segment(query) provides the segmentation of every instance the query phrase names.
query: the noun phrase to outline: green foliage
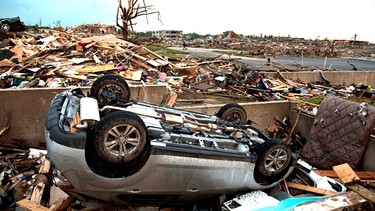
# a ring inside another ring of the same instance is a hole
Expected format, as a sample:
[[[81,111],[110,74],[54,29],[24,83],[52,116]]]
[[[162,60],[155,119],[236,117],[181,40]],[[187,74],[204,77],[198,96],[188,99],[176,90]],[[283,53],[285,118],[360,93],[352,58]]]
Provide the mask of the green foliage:
[[[185,51],[182,51],[168,48],[167,46],[160,44],[154,44],[150,45],[144,46],[148,49],[162,56],[178,60],[181,59],[181,54],[189,54]]]
[[[346,99],[353,102],[362,103],[364,102],[371,106],[375,106],[375,99],[366,97],[350,97]]]
[[[136,32],[134,33],[138,36],[145,37],[152,37],[152,31],[147,31],[145,32]]]
[[[315,104],[320,105],[320,104],[323,99],[323,95],[317,95],[319,96],[315,96],[310,98],[299,98],[300,100]]]
[[[194,32],[195,33],[189,33],[183,34],[183,38],[197,39],[198,38],[206,38],[212,35],[209,34],[203,35],[198,34]]]

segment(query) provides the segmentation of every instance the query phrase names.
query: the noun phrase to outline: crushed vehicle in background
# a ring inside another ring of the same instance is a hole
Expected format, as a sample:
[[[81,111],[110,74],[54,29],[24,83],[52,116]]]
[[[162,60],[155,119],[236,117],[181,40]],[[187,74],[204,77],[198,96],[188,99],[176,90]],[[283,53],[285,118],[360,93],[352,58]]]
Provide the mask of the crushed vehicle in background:
[[[25,31],[26,29],[26,27],[22,21],[21,21],[19,17],[14,17],[12,18],[0,18],[0,30],[5,31],[11,31],[15,32],[20,31]]]
[[[129,88],[125,80],[116,75],[106,75],[96,80],[87,96],[78,88],[58,94],[53,101],[48,112],[46,127],[47,150],[53,166],[54,183],[67,193],[79,200],[88,201],[95,199],[117,204],[148,205],[194,204],[202,200],[212,199],[218,201],[220,196],[246,190],[261,190],[273,187],[278,184],[292,172],[297,162],[297,156],[282,140],[270,138],[247,120],[247,113],[239,104],[231,103],[223,106],[216,115],[207,115],[143,102],[129,101]]]

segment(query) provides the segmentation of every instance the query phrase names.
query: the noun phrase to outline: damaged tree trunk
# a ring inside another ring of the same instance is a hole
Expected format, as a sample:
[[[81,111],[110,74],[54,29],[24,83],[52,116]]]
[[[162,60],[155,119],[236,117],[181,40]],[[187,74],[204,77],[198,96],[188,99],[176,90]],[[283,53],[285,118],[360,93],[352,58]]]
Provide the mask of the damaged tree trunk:
[[[146,16],[147,21],[148,23],[148,15],[154,14],[157,13],[158,15],[158,19],[160,22],[160,12],[158,11],[150,11],[152,10],[152,6],[147,6],[145,2],[145,0],[143,0],[143,6],[141,6],[138,2],[138,0],[128,0],[128,2],[127,7],[123,6],[122,4],[122,0],[118,0],[118,7],[116,17],[116,26],[117,26],[121,29],[122,33],[122,38],[127,41],[129,34],[130,31],[134,31],[133,26],[137,24],[132,22],[134,21],[132,20],[140,16]]]

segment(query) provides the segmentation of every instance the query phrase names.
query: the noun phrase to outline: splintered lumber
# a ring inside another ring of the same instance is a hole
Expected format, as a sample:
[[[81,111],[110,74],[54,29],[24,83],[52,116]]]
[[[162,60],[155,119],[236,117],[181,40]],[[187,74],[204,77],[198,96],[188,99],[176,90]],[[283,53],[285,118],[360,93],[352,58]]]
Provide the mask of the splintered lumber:
[[[297,103],[311,105],[309,106],[319,107],[319,104],[316,104],[301,100],[298,100],[293,97],[285,96],[287,95],[282,95],[280,96],[286,99],[296,101]]]
[[[115,68],[113,64],[108,65],[92,66],[90,66],[82,68],[75,70],[79,73],[84,73],[82,74],[89,73],[101,72],[103,71],[114,70]]]
[[[20,200],[16,202],[17,205],[25,210],[30,211],[50,211],[49,209],[33,201],[31,201],[25,198],[25,199]]]
[[[243,91],[240,89],[236,88],[232,86],[230,86],[228,87],[240,93],[246,95],[244,96],[251,98],[255,98],[251,95],[250,95],[244,91]]]
[[[322,195],[328,195],[336,193],[335,191],[328,190],[314,187],[305,185],[303,184],[295,183],[291,182],[287,182],[286,184],[289,188],[293,188],[310,192]]]
[[[75,199],[70,196],[68,196],[58,207],[53,210],[56,211],[64,211],[68,209],[70,205],[74,200]]]
[[[297,116],[294,124],[287,137],[285,141],[287,145],[288,144],[289,144],[292,139],[292,137],[294,133],[296,127],[298,123],[300,115],[301,115],[301,110],[299,110],[297,114]]]
[[[375,172],[363,171],[355,171],[356,175],[362,180],[375,180]],[[338,178],[337,174],[332,170],[314,170],[314,172],[322,176],[326,176],[332,178]]]
[[[357,193],[368,200],[374,203],[375,203],[375,193],[358,184],[361,181],[359,177],[353,170],[348,163],[344,163],[344,164],[333,166],[333,169],[336,173],[344,185],[349,189]]]
[[[152,67],[138,60],[131,57],[129,57],[129,60],[147,69],[147,70],[152,69],[154,69]]]
[[[40,204],[44,190],[45,186],[46,185],[42,182],[38,182],[35,186],[32,193],[31,198],[30,200],[37,203],[38,204]]]
[[[41,165],[39,169],[39,174],[47,174],[49,172],[51,164],[49,158],[48,160],[44,154],[41,158]]]
[[[177,99],[177,95],[178,97],[177,93],[173,93],[169,95],[166,101],[166,104],[164,104],[168,107],[172,107],[175,103]]]
[[[359,182],[360,180],[359,176],[357,175],[349,165],[348,163],[343,163],[345,164],[337,165],[332,167],[334,172],[335,172],[340,179],[341,181],[344,185],[349,184],[351,184],[355,182]]]

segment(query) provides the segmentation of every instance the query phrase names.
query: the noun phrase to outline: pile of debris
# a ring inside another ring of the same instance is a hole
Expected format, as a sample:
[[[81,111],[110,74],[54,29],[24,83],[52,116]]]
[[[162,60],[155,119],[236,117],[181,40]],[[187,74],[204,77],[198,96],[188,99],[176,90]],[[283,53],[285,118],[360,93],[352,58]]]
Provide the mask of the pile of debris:
[[[153,80],[153,75],[164,72],[164,73],[172,70],[177,71],[180,69],[164,58],[143,47],[117,38],[113,35],[96,36],[85,38],[78,37],[77,35],[59,31],[49,30],[46,34],[40,35],[29,34],[25,32],[21,38],[12,38],[4,39],[1,43],[0,71],[1,83],[1,88],[28,87],[52,87],[61,86],[61,84],[70,84],[87,85],[97,78],[99,74],[114,73],[121,75],[127,79],[140,80],[142,76],[144,81]]]
[[[111,34],[87,37],[87,33],[74,33],[72,31],[47,30],[40,34],[33,34],[25,32],[2,40],[0,52],[0,87],[5,89],[12,88],[50,87],[51,88],[73,86],[89,86],[99,77],[104,74],[117,74],[127,79],[130,83],[167,84],[175,93],[186,92],[202,93],[228,96],[248,101],[262,101],[286,99],[298,95],[311,97],[322,94],[324,90],[336,90],[349,89],[345,87],[332,88],[321,72],[324,84],[306,84],[293,82],[284,78],[279,70],[286,67],[280,67],[275,64],[269,64],[267,69],[272,68],[279,74],[276,79],[264,74],[260,74],[260,69],[251,67],[235,59],[223,55],[210,59],[204,59],[190,55],[178,61],[172,61],[149,50],[141,45],[137,45],[118,38]],[[77,32],[85,31],[86,27],[80,27]],[[360,90],[356,87],[350,87],[350,91]]]

